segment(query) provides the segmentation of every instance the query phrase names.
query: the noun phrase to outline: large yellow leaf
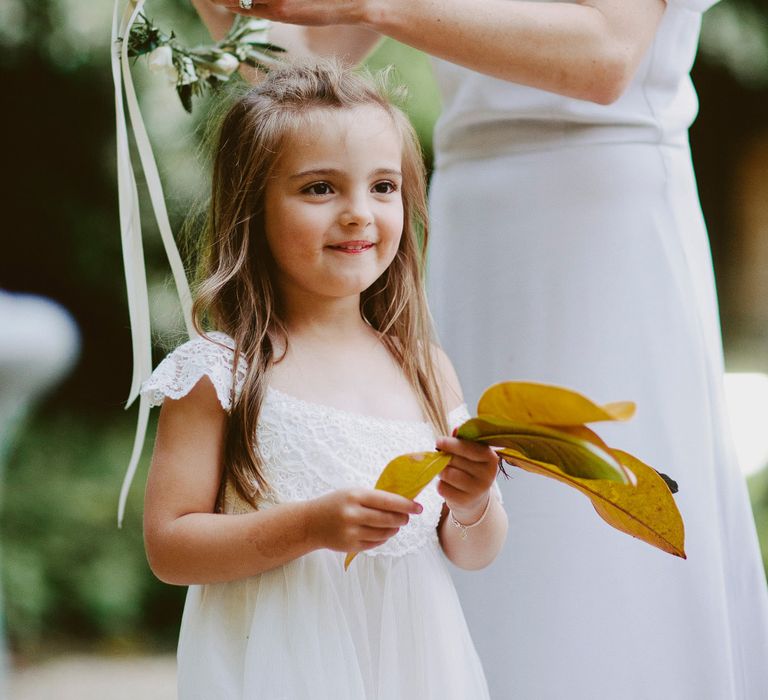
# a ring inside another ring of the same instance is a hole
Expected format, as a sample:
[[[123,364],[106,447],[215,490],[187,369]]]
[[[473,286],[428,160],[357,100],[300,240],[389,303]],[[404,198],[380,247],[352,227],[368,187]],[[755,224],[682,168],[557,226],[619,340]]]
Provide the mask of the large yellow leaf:
[[[567,474],[557,466],[533,460],[512,449],[503,449],[498,452],[506,462],[530,472],[537,473],[572,486],[589,497],[598,514],[613,527],[642,540],[666,552],[685,559],[684,542],[684,526],[681,516],[670,491],[666,484],[656,471],[627,453],[617,450],[611,450],[612,454],[627,469],[633,473],[635,483],[626,484],[602,480],[584,479]]]
[[[452,455],[439,452],[422,452],[402,455],[389,462],[380,475],[374,488],[397,494],[413,500],[450,462]],[[356,553],[348,553],[345,560],[345,571],[356,555]]]
[[[570,476],[586,479],[600,479],[628,483],[629,479],[623,467],[596,435],[587,429],[567,431],[538,425],[522,424],[487,415],[467,421],[458,428],[457,437],[498,447],[511,448],[534,461],[552,464]],[[594,439],[583,439],[591,435]]]
[[[481,396],[477,409],[479,417],[485,414],[496,416],[514,422],[554,426],[576,426],[598,421],[607,421],[628,420],[634,414],[635,406],[633,402],[618,402],[601,405],[596,404],[586,397],[574,391],[556,386],[527,382],[503,382],[491,386]]]

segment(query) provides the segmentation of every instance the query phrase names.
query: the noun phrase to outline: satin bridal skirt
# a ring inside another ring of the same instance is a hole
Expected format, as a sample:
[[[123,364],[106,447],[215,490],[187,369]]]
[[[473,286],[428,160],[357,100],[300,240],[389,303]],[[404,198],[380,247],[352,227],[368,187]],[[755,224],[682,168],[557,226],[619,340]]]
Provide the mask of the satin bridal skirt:
[[[457,368],[470,408],[487,385],[504,380],[528,380],[569,386],[598,401],[634,400],[638,411],[630,423],[594,426],[608,444],[628,451],[678,481],[680,490],[675,498],[685,522],[687,560],[676,558],[615,530],[600,519],[584,496],[558,483],[513,469],[511,480],[500,483],[510,524],[507,543],[497,562],[480,574],[454,576],[494,700],[750,700],[768,697],[768,609],[765,579],[745,483],[736,464],[726,428],[722,388],[723,362],[711,260],[686,141],[672,144],[633,143],[543,148],[537,151],[443,158],[431,186],[432,230],[428,276],[430,300],[442,343]]]
[[[488,691],[480,662],[471,640],[440,548],[436,542],[415,552],[399,556],[358,556],[345,574],[343,567],[344,555],[322,549],[259,576],[230,583],[189,587],[178,648],[179,700],[488,700]]]

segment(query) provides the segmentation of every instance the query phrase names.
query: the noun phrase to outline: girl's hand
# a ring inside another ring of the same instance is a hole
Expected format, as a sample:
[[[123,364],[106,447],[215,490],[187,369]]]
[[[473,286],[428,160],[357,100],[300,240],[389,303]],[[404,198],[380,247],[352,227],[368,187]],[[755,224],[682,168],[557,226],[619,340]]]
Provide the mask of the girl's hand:
[[[438,493],[443,497],[448,507],[459,522],[470,525],[480,519],[488,503],[490,492],[498,471],[498,457],[492,448],[481,444],[452,437],[439,437],[436,445],[439,450],[453,455],[450,463],[439,475]]]
[[[398,495],[375,489],[354,488],[334,491],[313,501],[312,526],[320,547],[342,552],[356,552],[371,549],[382,544],[398,533],[399,529],[407,523],[411,514],[420,514],[424,508],[416,502]]]

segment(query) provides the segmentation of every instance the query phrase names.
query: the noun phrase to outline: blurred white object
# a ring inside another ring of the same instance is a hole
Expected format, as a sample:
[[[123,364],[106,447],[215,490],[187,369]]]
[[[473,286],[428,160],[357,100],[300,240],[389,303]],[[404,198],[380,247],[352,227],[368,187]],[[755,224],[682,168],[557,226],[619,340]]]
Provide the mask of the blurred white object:
[[[79,349],[79,336],[76,325],[70,314],[58,304],[40,297],[7,293],[0,291],[0,492],[5,454],[9,450],[15,428],[34,401],[64,375],[73,365]],[[6,697],[7,662],[5,658],[3,625],[0,621],[0,698]]]
[[[79,336],[75,322],[65,309],[53,301],[36,296],[15,294],[0,291],[0,388],[0,440],[5,444],[9,424],[46,389],[67,372],[73,364],[79,349]]]
[[[154,656],[69,655],[60,657],[41,664],[27,667],[16,672],[10,683],[11,699],[16,700],[100,700],[107,698],[114,700],[175,700],[177,696],[176,687],[176,658],[170,655]]]
[[[768,375],[760,373],[725,373],[725,391],[732,436],[741,470],[747,476],[764,468],[768,463]]]

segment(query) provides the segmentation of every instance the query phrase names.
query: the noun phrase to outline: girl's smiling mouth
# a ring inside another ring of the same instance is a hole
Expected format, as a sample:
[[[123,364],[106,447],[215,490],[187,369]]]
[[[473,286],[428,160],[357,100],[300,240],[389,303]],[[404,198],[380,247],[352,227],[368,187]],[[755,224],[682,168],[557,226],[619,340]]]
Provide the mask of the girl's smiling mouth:
[[[358,240],[360,241],[352,241],[326,246],[330,249],[344,253],[351,254],[360,254],[374,247],[374,243],[370,241]]]

